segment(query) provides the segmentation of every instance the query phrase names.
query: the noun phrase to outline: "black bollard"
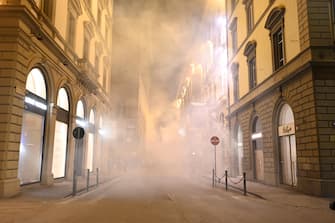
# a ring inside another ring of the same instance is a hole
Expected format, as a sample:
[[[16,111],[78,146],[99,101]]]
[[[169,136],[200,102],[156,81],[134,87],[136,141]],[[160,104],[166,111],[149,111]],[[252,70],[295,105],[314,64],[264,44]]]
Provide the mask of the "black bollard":
[[[214,189],[215,185],[215,173],[213,172],[215,172],[213,168],[212,175],[212,186]]]
[[[229,171],[225,170],[225,186],[226,192],[228,189],[228,172]]]
[[[243,177],[244,191],[244,196],[248,195],[247,194],[246,181],[246,174],[247,173],[243,172]]]
[[[96,168],[96,186],[98,186],[99,182],[99,168]]]
[[[89,191],[89,187],[90,177],[90,171],[91,170],[87,169],[87,180],[86,184],[87,183],[86,187],[87,193]]]

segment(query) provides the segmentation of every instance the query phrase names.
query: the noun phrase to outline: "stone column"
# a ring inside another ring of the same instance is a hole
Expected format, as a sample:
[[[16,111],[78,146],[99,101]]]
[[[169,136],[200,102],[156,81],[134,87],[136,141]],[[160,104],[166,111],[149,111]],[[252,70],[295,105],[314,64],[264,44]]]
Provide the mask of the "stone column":
[[[54,106],[55,105],[48,105],[48,109],[45,122],[45,134],[44,138],[45,138],[43,155],[42,168],[41,180],[41,184],[46,185],[52,185],[53,183],[52,164],[53,160],[54,138],[55,133],[55,129],[57,110]]]

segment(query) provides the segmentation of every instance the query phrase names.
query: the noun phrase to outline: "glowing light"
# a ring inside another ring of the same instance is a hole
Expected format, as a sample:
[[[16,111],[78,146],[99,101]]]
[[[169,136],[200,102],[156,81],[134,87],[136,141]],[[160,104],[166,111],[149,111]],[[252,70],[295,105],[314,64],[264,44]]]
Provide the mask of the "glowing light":
[[[195,72],[195,64],[191,63],[193,64],[190,64],[191,68],[191,73],[194,74]]]
[[[203,102],[192,102],[190,103],[194,106],[204,106],[207,104]]]
[[[98,132],[100,135],[105,137],[106,135],[107,137],[107,132],[111,132],[106,129],[100,128],[98,131]]]
[[[34,106],[43,110],[47,110],[47,105],[32,98],[26,96],[25,98],[25,102]]]
[[[251,136],[252,140],[254,140],[262,138],[262,133],[256,133],[252,134],[252,138]]]
[[[186,132],[184,128],[182,128],[178,130],[178,133],[179,135],[184,137],[185,135],[186,137]]]
[[[83,127],[83,128],[87,126],[89,124],[84,120],[76,119],[76,124],[81,127]]]
[[[225,18],[223,16],[218,16],[216,19],[217,26],[218,24],[220,26],[225,24]]]

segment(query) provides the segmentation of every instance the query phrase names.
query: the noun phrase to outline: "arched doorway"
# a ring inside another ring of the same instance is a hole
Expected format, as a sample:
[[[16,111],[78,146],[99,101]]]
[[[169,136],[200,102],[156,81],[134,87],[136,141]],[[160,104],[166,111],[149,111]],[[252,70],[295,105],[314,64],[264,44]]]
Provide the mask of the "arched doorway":
[[[18,175],[21,184],[25,184],[39,182],[41,178],[42,158],[44,139],[44,130],[47,107],[47,94],[46,83],[42,71],[37,68],[33,68],[28,75],[26,85],[25,107],[22,118],[22,129],[20,145]]]
[[[251,135],[252,141],[252,146],[254,157],[254,169],[255,179],[261,181],[265,180],[264,179],[264,156],[263,152],[262,127],[260,121],[258,117],[256,117],[253,122],[252,129],[252,137]]]
[[[240,126],[238,126],[236,140],[236,145],[237,163],[237,173],[240,177],[242,175],[243,171],[242,165],[243,163],[243,139],[242,130]]]
[[[95,115],[93,110],[91,110],[90,113],[89,120],[88,137],[87,158],[86,156],[86,168],[90,170],[91,172],[93,169],[93,155],[94,147],[95,139],[94,141],[95,135]]]
[[[68,94],[65,88],[60,88],[58,92],[57,101],[57,112],[55,130],[54,143],[53,156],[53,160],[52,171],[54,178],[61,178],[65,177],[66,164],[67,146],[68,133],[69,117],[69,101]]]
[[[294,117],[293,112],[291,108],[288,104],[284,104],[280,110],[278,124],[278,132],[280,147],[280,159],[281,175],[281,179],[282,183],[288,185],[293,186],[297,186],[297,166],[296,147],[295,126],[294,121]]]

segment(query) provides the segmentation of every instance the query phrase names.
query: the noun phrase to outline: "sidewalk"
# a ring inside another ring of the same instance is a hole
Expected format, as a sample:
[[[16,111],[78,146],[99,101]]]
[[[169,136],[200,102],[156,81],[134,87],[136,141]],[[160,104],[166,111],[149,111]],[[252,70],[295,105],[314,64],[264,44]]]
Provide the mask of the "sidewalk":
[[[326,198],[308,195],[302,193],[294,190],[293,188],[285,188],[273,186],[265,185],[257,182],[247,181],[247,196],[253,196],[281,205],[287,206],[307,208],[314,209],[329,209],[329,204],[331,201],[335,201],[335,198]],[[233,185],[230,181],[228,187],[228,191],[234,191],[243,195],[243,182],[237,185]],[[220,188],[225,189],[225,183],[221,182],[219,185]],[[237,186],[240,189],[236,189]]]

